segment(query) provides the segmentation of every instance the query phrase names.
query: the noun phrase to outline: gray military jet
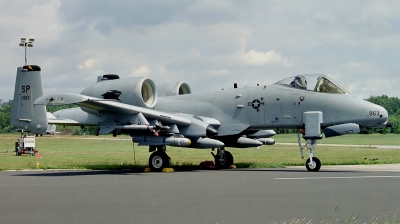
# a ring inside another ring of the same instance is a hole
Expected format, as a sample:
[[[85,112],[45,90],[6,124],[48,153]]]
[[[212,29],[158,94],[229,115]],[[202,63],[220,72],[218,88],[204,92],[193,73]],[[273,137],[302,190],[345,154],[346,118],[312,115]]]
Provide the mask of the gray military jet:
[[[321,166],[320,160],[315,157],[315,148],[317,140],[322,138],[321,131],[325,132],[325,137],[329,137],[360,132],[369,128],[384,128],[391,125],[387,122],[388,112],[382,107],[354,97],[325,75],[300,75],[286,79],[271,85],[263,85],[254,87],[238,88],[198,94],[191,93],[190,86],[185,83],[164,83],[157,87],[151,79],[139,77],[121,79],[116,75],[104,75],[98,77],[97,83],[83,90],[80,94],[68,93],[53,94],[42,96],[42,87],[39,66],[32,70],[26,66],[18,68],[13,109],[13,116],[11,122],[14,126],[23,126],[31,131],[44,131],[47,124],[55,124],[89,126],[98,126],[98,134],[113,133],[114,136],[120,133],[130,133],[133,142],[149,146],[150,155],[149,164],[151,170],[160,171],[170,163],[170,159],[166,153],[166,145],[184,147],[217,149],[214,155],[216,168],[226,168],[233,164],[233,156],[224,147],[254,147],[276,143],[271,137],[276,133],[270,129],[299,129],[298,140],[302,158],[303,149],[307,149],[308,158],[305,164],[308,171],[318,171]],[[45,105],[61,105],[64,104],[75,104],[80,107],[61,110],[54,113],[55,119],[46,119]],[[300,131],[306,142],[304,146],[301,145]]]

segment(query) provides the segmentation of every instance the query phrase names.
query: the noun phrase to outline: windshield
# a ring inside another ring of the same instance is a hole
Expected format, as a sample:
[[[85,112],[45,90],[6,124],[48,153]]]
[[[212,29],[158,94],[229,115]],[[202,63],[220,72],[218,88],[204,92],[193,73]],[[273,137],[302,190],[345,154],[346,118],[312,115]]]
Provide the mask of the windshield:
[[[328,77],[324,75],[296,75],[298,76],[291,77],[280,81],[274,84],[276,84],[286,86],[292,88],[300,89],[310,91],[329,93],[344,94],[348,94],[348,92],[346,91],[338,85],[331,79]]]

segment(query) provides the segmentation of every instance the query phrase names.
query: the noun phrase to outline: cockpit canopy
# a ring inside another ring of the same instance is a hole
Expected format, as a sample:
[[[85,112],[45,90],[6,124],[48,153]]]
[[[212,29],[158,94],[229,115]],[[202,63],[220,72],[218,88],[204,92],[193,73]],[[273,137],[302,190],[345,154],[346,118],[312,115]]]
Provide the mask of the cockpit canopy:
[[[338,85],[331,79],[328,77],[324,75],[296,75],[298,76],[291,77],[280,81],[274,84],[275,85],[282,85],[287,87],[299,89],[307,91],[311,91],[328,93],[343,94],[349,94],[349,93]]]

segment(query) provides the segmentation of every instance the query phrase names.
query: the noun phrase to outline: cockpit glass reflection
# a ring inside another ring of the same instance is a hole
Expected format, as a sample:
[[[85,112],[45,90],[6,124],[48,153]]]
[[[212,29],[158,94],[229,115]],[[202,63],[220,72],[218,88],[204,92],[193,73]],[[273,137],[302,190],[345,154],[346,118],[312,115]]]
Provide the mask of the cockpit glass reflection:
[[[346,94],[346,92],[341,89],[331,81],[325,77],[324,76],[320,76],[318,79],[317,83],[314,90],[315,91],[319,92],[332,93]]]

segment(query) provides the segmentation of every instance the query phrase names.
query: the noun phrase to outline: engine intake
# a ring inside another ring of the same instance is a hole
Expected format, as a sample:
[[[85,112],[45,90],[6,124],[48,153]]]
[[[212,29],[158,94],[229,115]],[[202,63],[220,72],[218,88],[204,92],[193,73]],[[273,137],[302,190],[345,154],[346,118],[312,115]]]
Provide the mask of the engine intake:
[[[182,82],[175,82],[177,83],[171,82],[165,82],[158,85],[158,94],[160,97],[165,96],[170,96],[187,94],[191,94],[191,90],[190,86],[186,83]]]

